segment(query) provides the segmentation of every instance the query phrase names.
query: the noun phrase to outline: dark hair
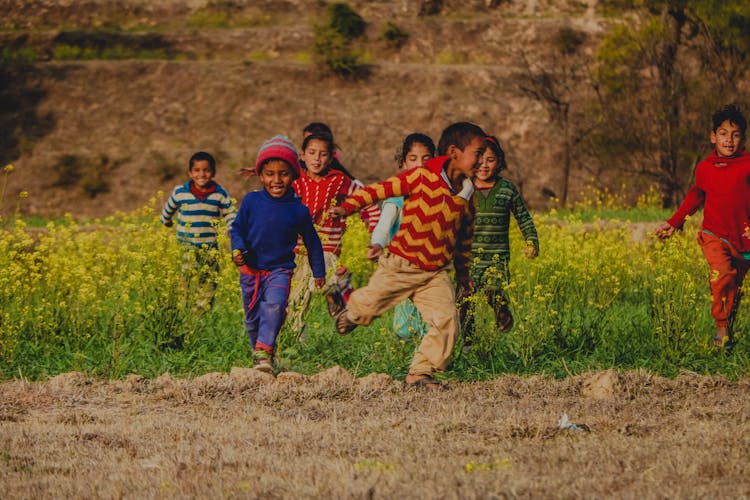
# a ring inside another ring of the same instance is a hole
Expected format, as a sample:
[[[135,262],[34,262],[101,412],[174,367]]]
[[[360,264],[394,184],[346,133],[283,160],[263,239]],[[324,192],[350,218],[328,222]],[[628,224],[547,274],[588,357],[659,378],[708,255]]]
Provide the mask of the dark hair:
[[[340,148],[334,143],[333,135],[330,128],[327,124],[320,122],[312,122],[303,128],[303,134],[307,133],[311,134],[303,139],[302,150],[305,149],[309,141],[314,138],[317,139],[327,141],[330,146],[329,151],[332,158],[328,167],[341,172],[348,177],[353,180],[356,178],[345,168],[335,156],[335,150]],[[306,169],[304,162],[301,162],[302,167]]]
[[[435,156],[435,146],[433,140],[425,134],[419,133],[413,133],[406,136],[403,143],[400,153],[397,153],[396,157],[399,167],[403,166],[406,160],[406,157],[414,144],[422,144],[427,148],[431,156]]]
[[[470,142],[476,137],[486,138],[486,133],[478,125],[468,122],[458,122],[449,126],[442,132],[437,149],[438,155],[446,155],[449,147],[453,145],[463,151]]]
[[[505,154],[502,148],[501,148],[499,140],[495,136],[489,135],[486,138],[486,146],[490,148],[496,156],[498,164],[498,173],[503,170],[507,169],[507,163],[505,158]]]
[[[200,151],[191,156],[189,163],[188,171],[191,171],[195,162],[200,161],[208,161],[209,165],[212,175],[216,175],[216,163],[214,157],[208,153]]]
[[[729,104],[724,106],[713,114],[712,119],[713,127],[712,129],[715,133],[723,122],[727,121],[739,127],[742,136],[745,136],[747,125],[746,120],[739,108],[734,104]]]
[[[322,122],[312,122],[303,128],[303,135],[307,133],[313,134],[320,133],[326,133],[329,135],[333,136],[331,128],[326,124]]]

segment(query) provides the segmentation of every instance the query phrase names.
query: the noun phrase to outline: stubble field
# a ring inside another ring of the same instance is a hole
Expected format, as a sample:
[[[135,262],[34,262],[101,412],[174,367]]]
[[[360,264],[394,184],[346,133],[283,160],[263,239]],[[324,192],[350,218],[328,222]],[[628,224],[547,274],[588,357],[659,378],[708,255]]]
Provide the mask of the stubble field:
[[[211,373],[192,379],[130,377],[122,381],[102,382],[72,371],[42,382],[14,381],[0,384],[0,487],[5,498],[230,498],[499,498],[643,497],[648,498],[742,497],[750,494],[750,445],[749,378],[730,383],[722,377],[699,376],[686,372],[672,380],[642,372],[591,372],[558,380],[540,376],[522,377],[509,375],[484,383],[452,383],[449,390],[439,394],[408,389],[384,374],[372,374],[358,379],[337,366],[311,377],[284,371],[277,377],[238,367],[227,373]],[[560,428],[564,414],[576,428]]]

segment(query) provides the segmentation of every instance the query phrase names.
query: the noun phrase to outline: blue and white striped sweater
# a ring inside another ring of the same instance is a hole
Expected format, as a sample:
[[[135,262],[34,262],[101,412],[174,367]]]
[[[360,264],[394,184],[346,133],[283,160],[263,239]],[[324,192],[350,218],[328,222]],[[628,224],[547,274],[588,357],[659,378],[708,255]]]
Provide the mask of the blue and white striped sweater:
[[[228,226],[232,223],[236,215],[236,210],[229,195],[225,189],[217,184],[215,191],[202,200],[195,196],[190,189],[191,179],[182,185],[176,186],[163,208],[161,214],[161,222],[168,225],[172,220],[173,216],[177,212],[177,232],[178,238],[181,242],[197,246],[207,245],[212,246],[217,246],[217,236],[216,225],[222,217]]]

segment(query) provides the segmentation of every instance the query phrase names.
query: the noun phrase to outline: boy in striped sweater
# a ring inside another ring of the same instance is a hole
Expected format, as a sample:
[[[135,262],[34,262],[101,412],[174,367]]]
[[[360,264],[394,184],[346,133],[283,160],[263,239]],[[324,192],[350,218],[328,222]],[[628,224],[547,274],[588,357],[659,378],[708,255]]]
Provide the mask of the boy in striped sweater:
[[[219,220],[223,218],[228,227],[233,222],[236,212],[231,199],[226,190],[214,181],[216,170],[215,160],[210,154],[201,151],[194,154],[189,161],[188,174],[190,179],[183,184],[175,187],[161,212],[161,223],[168,227],[173,226],[173,218],[177,213],[177,234],[179,241],[187,247],[183,255],[183,271],[193,268],[199,269],[199,279],[201,291],[197,301],[197,310],[205,310],[211,307],[216,286],[215,277],[218,273],[217,231],[216,227]]]
[[[379,200],[396,196],[405,196],[400,227],[388,246],[388,253],[379,258],[378,267],[367,285],[353,292],[347,306],[337,318],[336,326],[340,334],[348,334],[358,325],[368,325],[377,317],[406,298],[411,298],[429,327],[414,356],[406,378],[407,385],[439,390],[444,387],[434,378],[434,373],[444,371],[449,363],[459,326],[454,290],[449,274],[454,268],[457,282],[462,289],[470,289],[469,268],[474,219],[471,178],[474,174],[484,151],[486,133],[478,126],[465,121],[448,126],[442,133],[438,147],[438,157],[426,162],[424,166],[411,169],[391,178],[356,191],[339,206],[329,210],[332,215],[345,216]]]

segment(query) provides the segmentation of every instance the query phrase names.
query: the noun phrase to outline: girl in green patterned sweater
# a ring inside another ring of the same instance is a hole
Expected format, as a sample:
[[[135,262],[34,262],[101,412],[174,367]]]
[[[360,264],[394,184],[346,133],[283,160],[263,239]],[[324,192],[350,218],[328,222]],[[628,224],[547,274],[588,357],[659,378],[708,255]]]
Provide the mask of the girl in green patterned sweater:
[[[513,317],[508,306],[508,301],[503,291],[503,284],[509,280],[508,263],[510,259],[509,229],[511,212],[516,220],[526,243],[525,254],[529,259],[538,256],[539,246],[537,232],[531,215],[514,183],[500,176],[500,172],[507,168],[504,152],[495,136],[487,136],[486,141],[486,148],[474,180],[476,189],[473,198],[476,209],[475,226],[470,274],[473,289],[483,291],[495,314],[498,329],[503,332],[509,331],[513,325]],[[470,345],[473,332],[473,313],[470,300],[462,299],[460,306],[460,315],[464,333],[465,345]]]

